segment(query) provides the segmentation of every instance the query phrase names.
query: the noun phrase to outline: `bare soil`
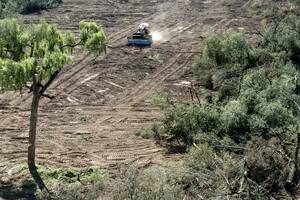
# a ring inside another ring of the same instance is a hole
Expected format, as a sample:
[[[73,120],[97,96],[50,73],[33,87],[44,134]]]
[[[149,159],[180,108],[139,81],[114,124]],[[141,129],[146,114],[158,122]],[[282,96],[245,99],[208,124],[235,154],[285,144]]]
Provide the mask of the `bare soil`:
[[[82,167],[94,165],[100,166],[112,172],[116,172],[122,166],[134,165],[140,167],[156,164],[162,164],[166,161],[175,159],[181,155],[168,154],[166,150],[157,144],[153,140],[137,138],[134,133],[139,130],[161,120],[163,113],[149,102],[149,98],[155,91],[168,90],[176,99],[185,100],[190,100],[189,90],[181,83],[192,80],[191,69],[193,58],[201,50],[200,41],[209,34],[209,30],[213,29],[242,28],[252,31],[257,25],[254,16],[245,11],[251,6],[249,2],[242,0],[126,0],[64,0],[63,4],[56,9],[22,17],[23,23],[36,23],[44,20],[55,24],[63,30],[78,31],[79,21],[91,19],[103,25],[108,35],[110,48],[107,55],[97,58],[79,49],[75,50],[74,65],[66,66],[48,92],[56,97],[54,100],[42,99],[40,110],[37,140],[37,160],[38,164],[55,165],[69,167]],[[0,95],[0,182],[10,181],[19,179],[17,172],[13,170],[16,165],[26,162],[29,113],[31,96],[25,93],[7,93]],[[127,37],[134,32],[140,22],[148,22],[152,27],[152,31],[161,34],[161,40],[155,42],[151,48],[138,48],[125,46]]]

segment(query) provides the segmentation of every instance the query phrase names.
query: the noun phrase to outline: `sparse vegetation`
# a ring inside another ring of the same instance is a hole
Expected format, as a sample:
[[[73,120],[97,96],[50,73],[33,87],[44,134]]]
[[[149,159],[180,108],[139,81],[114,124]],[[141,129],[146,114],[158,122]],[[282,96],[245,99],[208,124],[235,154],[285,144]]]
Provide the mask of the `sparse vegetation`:
[[[105,171],[97,167],[91,167],[78,170],[78,169],[51,168],[46,167],[38,167],[38,171],[45,182],[50,192],[50,193],[38,190],[36,195],[38,199],[52,199],[54,198],[58,200],[92,200],[96,199],[100,196],[104,186],[104,180],[106,179],[107,175]]]
[[[14,185],[0,186],[0,196],[9,199],[23,198],[32,199],[45,200],[49,199],[64,200],[93,200],[100,196],[104,186],[104,182],[107,177],[107,173],[103,169],[96,167],[92,167],[79,169],[71,168],[63,168],[47,167],[38,165],[37,169],[41,177],[47,186],[48,192],[39,190],[35,182],[31,179],[27,179],[20,183]],[[28,167],[25,165],[20,165],[15,167],[14,171],[15,169],[27,177],[28,175]]]
[[[167,200],[182,199],[184,198],[184,194],[182,190],[181,191],[179,185],[174,181],[176,177],[170,177],[174,174],[164,168],[160,167],[151,167],[148,169],[139,171],[132,168],[124,172],[123,176],[116,180],[116,186],[113,192],[113,199],[116,200],[158,200],[163,199]]]

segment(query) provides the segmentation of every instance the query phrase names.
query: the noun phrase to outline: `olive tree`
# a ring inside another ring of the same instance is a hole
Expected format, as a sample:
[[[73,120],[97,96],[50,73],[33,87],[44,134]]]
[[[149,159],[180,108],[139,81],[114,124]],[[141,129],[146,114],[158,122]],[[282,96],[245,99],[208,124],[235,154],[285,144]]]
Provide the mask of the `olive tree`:
[[[88,22],[84,21],[80,23],[80,41],[76,41],[74,33],[70,32],[61,32],[53,25],[44,23],[25,26],[15,19],[5,19],[0,21],[0,88],[2,92],[9,91],[19,91],[27,88],[32,95],[32,99],[30,123],[29,137],[28,156],[28,168],[35,179],[33,172],[36,170],[35,159],[35,144],[36,138],[39,101],[43,97],[51,97],[45,93],[63,67],[72,62],[71,56],[75,47],[79,45],[82,46],[89,51],[99,55],[106,52],[106,36],[102,28],[94,22]]]

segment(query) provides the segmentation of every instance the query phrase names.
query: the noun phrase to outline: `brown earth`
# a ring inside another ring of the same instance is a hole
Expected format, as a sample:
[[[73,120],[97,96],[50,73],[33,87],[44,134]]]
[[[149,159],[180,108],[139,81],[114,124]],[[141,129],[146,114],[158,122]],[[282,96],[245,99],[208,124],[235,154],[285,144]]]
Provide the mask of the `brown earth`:
[[[130,0],[126,1],[116,0],[64,0],[63,4],[56,9],[22,17],[23,23],[34,23],[44,20],[55,24],[63,30],[77,31],[80,20],[92,19],[103,25],[109,38],[110,49],[106,55],[99,58],[77,49],[74,58],[74,64],[65,67],[48,92],[56,97],[52,100],[42,99],[39,121],[37,141],[37,162],[41,164],[56,165],[70,167],[82,167],[94,165],[103,167],[114,173],[122,166],[134,165],[141,167],[153,164],[162,164],[165,160],[176,159],[176,155],[168,154],[166,150],[151,140],[137,138],[134,133],[144,127],[148,127],[155,122],[159,122],[163,115],[158,109],[149,103],[149,98],[155,91],[168,90],[176,99],[191,100],[188,91],[182,82],[192,80],[191,67],[193,58],[200,49],[199,42],[208,35],[210,29],[238,28],[242,27],[250,31],[258,25],[252,15],[246,11],[252,3],[241,0]],[[26,161],[27,137],[31,96],[25,92],[21,95],[12,93],[1,94],[0,101],[0,179],[12,181],[12,177],[19,178],[13,167]],[[140,22],[148,22],[152,27],[152,31],[160,33],[163,38],[150,48],[137,48],[125,46],[127,36],[134,32]]]

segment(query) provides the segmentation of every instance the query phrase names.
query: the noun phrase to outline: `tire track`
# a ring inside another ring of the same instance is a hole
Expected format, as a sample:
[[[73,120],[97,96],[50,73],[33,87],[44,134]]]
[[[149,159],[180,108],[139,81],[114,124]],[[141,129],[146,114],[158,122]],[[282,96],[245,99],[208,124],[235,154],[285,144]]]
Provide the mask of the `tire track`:
[[[183,59],[181,59],[181,58],[183,54],[179,53],[180,54],[177,54],[169,60],[168,64],[163,68],[155,73],[150,77],[149,77],[126,94],[124,94],[125,97],[117,101],[116,105],[133,105],[143,100],[150,94],[154,92],[154,90],[158,89],[160,88],[162,83],[168,78],[173,75],[181,69],[189,62],[193,55],[194,54],[191,54],[185,55]],[[184,61],[183,64],[178,65],[174,65],[179,61],[179,59]]]
[[[149,126],[147,118],[153,119],[155,113],[146,111],[142,115],[141,111],[132,111],[132,107],[123,107],[112,109],[107,106],[86,106],[82,107],[76,106],[69,106],[70,110],[78,112],[73,117],[68,115],[69,109],[59,110],[55,114],[52,109],[47,110],[47,107],[41,109],[40,122],[37,145],[37,161],[40,163],[49,163],[60,166],[61,165],[67,166],[69,162],[73,166],[86,166],[96,164],[112,171],[116,170],[117,167],[112,168],[111,166],[126,165],[136,159],[143,158],[152,159],[153,155],[161,155],[163,149],[159,147],[151,140],[142,140],[131,136],[132,132],[136,131],[142,126]],[[5,134],[7,143],[5,152],[0,153],[5,156],[2,162],[17,163],[22,162],[26,160],[26,155],[27,143],[20,143],[10,138],[10,134]],[[77,116],[88,116],[98,119],[97,115],[99,110],[102,113],[103,107],[107,109],[107,112],[101,114],[102,118],[107,118],[114,116],[112,121],[99,122],[89,121],[77,121]],[[53,121],[48,118],[55,118],[59,125],[48,128],[48,121]],[[132,124],[130,129],[124,127],[131,120],[138,121],[137,125]],[[23,118],[20,122],[19,128],[27,126],[27,119]],[[63,123],[59,122],[63,116],[68,116],[69,120]],[[0,129],[10,124],[10,122],[6,122],[9,124],[1,124]],[[69,137],[63,137],[63,133],[68,133]],[[30,110],[23,110],[22,113],[28,113]],[[156,113],[157,119],[160,117],[159,113]],[[81,129],[83,134],[78,134]],[[47,140],[47,145],[43,142]]]
[[[192,54],[175,53],[171,55],[164,55],[165,62],[141,80],[134,79],[133,87],[125,87],[118,95],[119,99],[111,98],[113,102],[104,106],[97,102],[88,104],[84,102],[79,105],[61,104],[63,101],[54,102],[50,104],[41,104],[39,120],[37,147],[37,163],[69,167],[82,167],[96,165],[103,167],[111,171],[115,171],[122,165],[145,165],[153,163],[160,163],[173,157],[166,154],[166,150],[162,148],[152,140],[139,139],[133,135],[142,128],[151,128],[151,124],[160,121],[163,115],[157,108],[144,104],[138,104],[163,85],[171,76],[180,74],[182,69],[190,64]],[[90,16],[98,22],[105,21],[110,33],[109,39],[111,43],[121,44],[127,35],[133,31],[141,20],[138,14],[127,20],[133,23],[129,26],[122,24],[125,19],[110,17],[110,13],[105,13],[105,18],[101,18],[101,12],[112,8],[101,1],[93,0],[89,1],[83,0],[65,0],[64,4],[57,9],[43,14],[49,20],[65,30],[73,30],[79,25],[77,21]],[[13,100],[12,107],[1,107],[0,135],[0,145],[4,147],[0,151],[0,161],[6,164],[0,166],[0,177],[5,176],[11,166],[26,162],[27,137],[30,108],[17,108],[22,104],[28,107],[29,96]],[[124,63],[128,65],[140,64],[131,58],[132,52],[120,54],[114,47],[108,54],[113,56],[113,60],[102,59],[97,62],[107,66],[103,69],[93,70],[92,56],[89,54],[77,53],[74,64],[66,67],[52,86],[50,91],[55,91],[59,94],[72,95],[81,84],[80,80],[87,79],[83,75],[94,72],[105,74],[108,67]],[[152,23],[163,29],[170,31],[183,26],[181,30],[198,31],[202,33],[209,25],[203,26],[204,20],[226,11],[220,6],[225,1],[212,0],[208,8],[200,14],[201,21],[194,17],[186,17],[189,13],[176,6],[183,4],[183,0],[169,1],[169,4],[163,4],[167,1],[158,0],[159,4],[167,6],[155,13],[149,13],[150,17],[142,19]],[[185,45],[181,45],[182,33],[172,32],[166,43],[162,45],[161,54],[165,51],[171,52],[177,49],[192,49],[194,45],[187,40]],[[152,1],[140,0],[146,5],[138,12],[143,12],[148,9],[155,9]],[[125,62],[119,62],[120,56],[124,56]],[[121,81],[128,81],[126,77],[122,77]],[[130,8],[124,5],[123,11]],[[115,25],[110,29],[108,28],[111,24]],[[199,27],[195,28],[195,22]],[[122,29],[117,31],[116,27]],[[139,72],[140,69],[133,69]],[[113,19],[111,21],[105,19]]]

